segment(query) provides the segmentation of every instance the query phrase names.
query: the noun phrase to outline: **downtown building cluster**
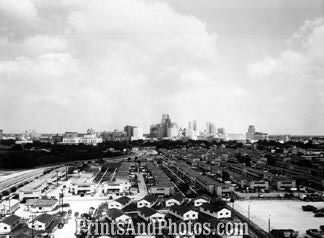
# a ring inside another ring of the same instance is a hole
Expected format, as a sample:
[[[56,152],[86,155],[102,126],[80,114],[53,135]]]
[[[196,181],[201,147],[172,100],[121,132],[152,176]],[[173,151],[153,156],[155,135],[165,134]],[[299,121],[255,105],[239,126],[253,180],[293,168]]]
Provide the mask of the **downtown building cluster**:
[[[224,127],[219,127],[217,128],[215,123],[210,121],[206,122],[205,126],[199,126],[197,120],[192,120],[188,122],[187,128],[179,126],[179,124],[173,121],[169,115],[170,114],[163,114],[160,122],[150,126],[148,133],[145,133],[143,128],[133,125],[125,125],[122,130],[116,129],[112,131],[105,131],[97,132],[93,129],[89,129],[84,133],[80,133],[76,131],[70,131],[60,134],[41,134],[33,130],[28,130],[23,133],[17,134],[6,134],[0,129],[0,140],[13,139],[18,144],[32,143],[34,141],[65,144],[78,144],[95,145],[107,141],[118,141],[151,140],[231,140],[242,141],[246,140],[250,141],[267,140],[273,140],[286,142],[290,140],[290,135],[268,135],[268,133],[260,132],[256,131],[254,125],[249,125],[248,129],[245,135],[240,133],[227,133]]]

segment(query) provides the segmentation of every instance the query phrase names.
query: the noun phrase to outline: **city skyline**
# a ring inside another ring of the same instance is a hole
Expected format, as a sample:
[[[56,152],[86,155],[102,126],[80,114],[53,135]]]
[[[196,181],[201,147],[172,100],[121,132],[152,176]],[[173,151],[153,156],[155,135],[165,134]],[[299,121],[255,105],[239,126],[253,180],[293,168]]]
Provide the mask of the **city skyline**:
[[[160,115],[167,112],[179,125],[186,126],[189,120],[196,120],[204,126],[206,121],[211,121],[231,132],[245,133],[248,125],[252,124],[261,130],[274,134],[324,135],[323,53],[324,29],[324,9],[322,0],[280,1],[256,0],[223,0],[219,1],[207,0],[202,3],[192,0],[161,0],[149,1],[145,0],[93,1],[78,0],[49,2],[29,0],[17,2],[0,0],[0,128],[7,132],[22,132],[29,128],[48,133],[72,130],[82,131],[92,127],[99,131],[120,128],[130,123],[147,130],[151,124],[160,120]]]

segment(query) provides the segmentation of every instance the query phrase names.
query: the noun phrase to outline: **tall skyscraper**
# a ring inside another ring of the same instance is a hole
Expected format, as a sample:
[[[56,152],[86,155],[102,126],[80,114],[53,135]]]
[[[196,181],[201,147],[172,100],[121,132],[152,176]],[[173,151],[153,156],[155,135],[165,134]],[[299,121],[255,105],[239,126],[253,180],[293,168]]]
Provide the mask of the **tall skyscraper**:
[[[153,138],[170,138],[178,136],[179,132],[179,129],[177,124],[172,122],[170,117],[169,114],[162,114],[161,124],[154,124],[150,126],[150,136]]]
[[[169,129],[172,125],[171,118],[170,120],[169,114],[164,114],[162,115],[161,124],[161,135],[162,139],[164,137],[168,137],[168,127]]]
[[[150,126],[150,137],[155,138],[160,138],[161,136],[161,124],[154,124]]]
[[[225,128],[222,127],[217,129],[217,133],[220,134],[225,135],[226,133]]]
[[[0,140],[4,139],[3,138],[3,130],[0,130]]]
[[[226,133],[225,128],[221,127],[222,128],[218,128],[217,131],[218,137],[221,139],[226,139]]]
[[[211,122],[207,122],[206,125],[206,135],[211,136],[211,135],[215,135],[216,131],[214,130],[216,129],[215,124]]]
[[[139,140],[144,139],[143,134],[143,130],[142,128],[134,127],[133,128],[132,132],[133,136],[132,135],[131,140]]]
[[[246,134],[246,140],[254,140],[255,134],[255,126],[253,125],[249,125],[248,130]]]
[[[126,132],[126,136],[130,138],[133,136],[133,130],[135,127],[136,126],[126,125],[124,128],[124,132]]]
[[[255,133],[255,126],[253,125],[249,125],[248,130],[248,132],[253,133]]]
[[[188,125],[188,129],[194,131],[198,132],[196,131],[198,131],[197,124],[197,120],[191,120],[193,121],[189,121]]]

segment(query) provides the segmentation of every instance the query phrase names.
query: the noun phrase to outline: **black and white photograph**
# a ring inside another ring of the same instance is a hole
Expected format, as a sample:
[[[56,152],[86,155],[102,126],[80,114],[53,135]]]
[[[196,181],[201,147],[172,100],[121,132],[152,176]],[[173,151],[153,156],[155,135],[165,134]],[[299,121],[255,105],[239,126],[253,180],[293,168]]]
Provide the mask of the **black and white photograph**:
[[[324,238],[324,0],[0,0],[0,238],[215,238]]]

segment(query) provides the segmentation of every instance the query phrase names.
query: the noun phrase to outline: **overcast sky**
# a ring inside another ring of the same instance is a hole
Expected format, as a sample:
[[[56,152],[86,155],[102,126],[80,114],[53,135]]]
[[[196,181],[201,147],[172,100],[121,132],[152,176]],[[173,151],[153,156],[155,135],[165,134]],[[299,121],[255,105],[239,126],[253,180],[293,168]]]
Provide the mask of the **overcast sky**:
[[[228,132],[246,132],[248,124],[254,124],[257,130],[271,133],[312,134],[324,134],[324,0],[167,0],[163,1],[147,0],[0,0],[0,128],[7,132],[21,132],[27,129],[35,129],[40,132],[84,131],[91,127],[97,130],[121,129],[125,124],[137,125],[148,131],[149,125],[160,121],[161,113],[169,113],[173,120],[186,127],[189,120],[197,119],[200,129],[204,129],[206,121],[214,121],[217,127],[225,127]]]

